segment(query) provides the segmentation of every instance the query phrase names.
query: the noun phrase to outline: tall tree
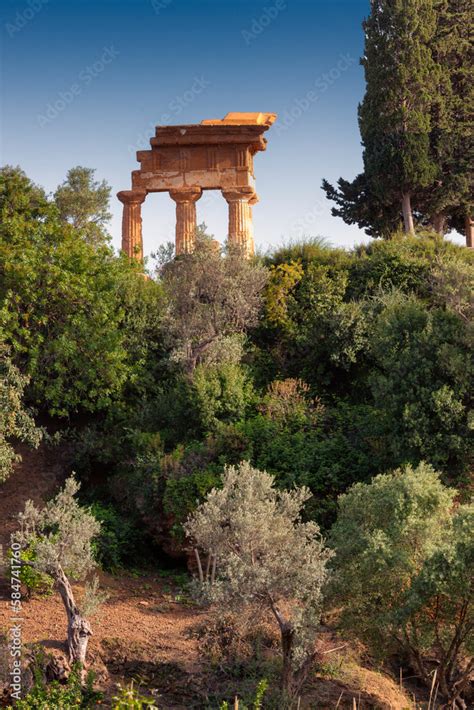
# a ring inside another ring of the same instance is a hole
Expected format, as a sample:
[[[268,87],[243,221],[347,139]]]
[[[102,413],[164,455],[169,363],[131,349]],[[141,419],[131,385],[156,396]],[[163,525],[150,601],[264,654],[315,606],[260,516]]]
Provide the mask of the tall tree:
[[[99,182],[94,180],[95,169],[78,166],[69,170],[65,181],[58,187],[54,196],[62,220],[69,223],[82,232],[86,241],[93,245],[101,245],[109,239],[106,229],[106,224],[110,220],[109,203],[111,189],[105,180]]]
[[[433,43],[433,54],[440,68],[438,97],[433,106],[431,144],[434,159],[438,166],[437,178],[427,194],[425,210],[427,214],[426,220],[442,235],[453,228],[461,232],[465,229],[468,245],[472,246],[474,223],[472,219],[474,186],[473,182],[474,146],[473,118],[474,114],[474,73],[472,37],[474,30],[474,10],[470,0],[436,0],[437,28]]]
[[[438,81],[439,70],[432,56],[431,46],[436,28],[436,16],[433,0],[371,0],[371,13],[363,25],[365,33],[365,50],[361,62],[364,67],[367,86],[364,99],[359,108],[359,123],[363,146],[364,173],[352,183],[339,182],[339,191],[326,182],[322,185],[329,198],[346,207],[335,212],[366,227],[367,218],[376,233],[385,236],[388,227],[393,221],[394,207],[402,214],[405,232],[414,233],[413,198],[434,182],[436,167],[430,149],[430,116]],[[379,219],[380,212],[388,214],[386,219]],[[361,196],[354,201],[354,190]],[[355,209],[349,210],[351,200]]]

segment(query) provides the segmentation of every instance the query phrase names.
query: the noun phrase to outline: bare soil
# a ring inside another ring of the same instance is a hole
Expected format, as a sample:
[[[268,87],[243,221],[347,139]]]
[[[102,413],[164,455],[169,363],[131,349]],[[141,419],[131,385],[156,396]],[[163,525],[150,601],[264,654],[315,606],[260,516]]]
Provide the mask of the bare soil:
[[[218,708],[217,698],[231,698],[249,685],[248,679],[227,676],[211,669],[200,653],[195,631],[207,622],[208,612],[194,605],[181,590],[175,578],[168,578],[158,568],[155,573],[111,575],[100,573],[101,585],[110,596],[91,620],[93,632],[90,642],[89,663],[95,675],[96,685],[106,693],[105,706],[116,691],[118,683],[129,683],[132,679],[146,691],[155,695],[160,710],[188,710],[192,708]],[[389,677],[358,665],[345,648],[341,653],[328,655],[331,665],[314,675],[300,707],[305,708],[376,708],[396,710],[413,706],[406,696]],[[39,504],[51,497],[69,473],[67,450],[58,449],[50,450],[42,445],[37,452],[21,447],[22,460],[8,480],[0,486],[0,542],[5,552],[18,514],[29,497]],[[23,602],[22,642],[29,648],[33,643],[40,643],[48,653],[61,656],[64,652],[65,614],[58,594]],[[6,634],[10,624],[9,587],[5,576],[0,584],[0,633]],[[322,649],[341,645],[329,628],[320,641]],[[83,584],[73,586],[79,599],[83,591]],[[5,682],[0,663],[0,693]],[[254,687],[259,679],[253,679],[250,687]]]

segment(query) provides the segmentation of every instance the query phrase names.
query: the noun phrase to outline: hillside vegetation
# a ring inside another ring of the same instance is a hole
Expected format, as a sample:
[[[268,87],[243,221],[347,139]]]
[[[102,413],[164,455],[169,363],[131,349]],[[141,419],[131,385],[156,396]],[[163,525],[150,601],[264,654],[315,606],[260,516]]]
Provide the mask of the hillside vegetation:
[[[208,707],[240,691],[249,698],[258,684],[264,707],[311,706],[311,688],[328,673],[330,653],[350,643],[375,668],[405,670],[421,700],[433,687],[441,701],[465,709],[471,696],[472,660],[472,510],[469,500],[472,465],[472,289],[474,253],[433,233],[401,234],[351,250],[335,249],[320,239],[301,239],[247,262],[234,252],[218,252],[201,225],[194,254],[175,259],[165,249],[145,280],[138,265],[114,254],[100,220],[92,222],[98,204],[75,221],[67,212],[66,187],[51,199],[18,169],[6,167],[0,173],[0,422],[0,470],[3,481],[11,475],[18,440],[68,452],[64,476],[76,474],[44,508],[27,504],[12,539],[22,548],[22,589],[33,594],[59,592],[63,602],[67,653],[60,662],[67,675],[78,659],[87,666],[87,640],[94,627],[93,609],[108,602],[92,577],[84,589],[70,586],[96,566],[120,579],[129,570],[159,571],[165,566],[191,570],[182,586],[185,602],[208,619],[198,635],[202,667],[218,669],[220,681]],[[98,696],[80,689],[85,673],[75,670],[67,700],[44,699],[61,688],[37,685],[20,707],[95,707]],[[93,171],[71,173],[85,177],[78,188],[107,200],[106,188],[93,182]],[[203,699],[183,703],[161,707],[205,707]],[[114,705],[108,690],[105,700],[114,707],[147,707],[147,703]],[[348,658],[333,673],[348,678]],[[248,635],[253,626],[264,629],[260,641]],[[137,692],[123,689],[125,704]]]

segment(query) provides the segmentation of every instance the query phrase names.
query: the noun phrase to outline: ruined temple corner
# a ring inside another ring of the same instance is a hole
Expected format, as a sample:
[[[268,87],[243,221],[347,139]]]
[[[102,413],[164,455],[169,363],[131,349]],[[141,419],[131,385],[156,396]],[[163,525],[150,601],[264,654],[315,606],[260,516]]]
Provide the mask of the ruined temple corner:
[[[122,249],[130,258],[143,259],[143,248],[141,206],[148,194],[155,192],[167,192],[176,204],[176,255],[191,253],[194,249],[197,220],[196,204],[204,190],[215,190],[220,192],[228,204],[228,244],[239,248],[245,258],[254,254],[254,234],[251,208],[259,201],[255,189],[254,156],[259,152],[266,151],[267,141],[263,134],[269,129],[276,119],[276,114],[231,112],[222,119],[205,119],[199,124],[171,126],[158,126],[150,140],[150,149],[137,152],[140,169],[132,171],[132,189],[119,192],[116,197],[123,203],[122,238]]]

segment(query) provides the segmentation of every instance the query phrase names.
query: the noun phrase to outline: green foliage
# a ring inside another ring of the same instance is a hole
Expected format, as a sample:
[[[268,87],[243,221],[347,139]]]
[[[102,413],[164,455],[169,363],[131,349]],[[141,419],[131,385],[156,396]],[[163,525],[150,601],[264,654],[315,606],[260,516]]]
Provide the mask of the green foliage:
[[[424,197],[424,211],[429,215],[439,215],[442,233],[453,229],[464,230],[466,216],[472,216],[474,190],[472,164],[472,118],[474,107],[474,69],[472,61],[472,44],[471,39],[474,28],[474,18],[469,0],[434,0],[437,17],[437,25],[433,43],[433,55],[441,71],[437,100],[432,109],[431,151],[438,167],[437,178]]]
[[[112,710],[158,710],[158,706],[155,703],[154,699],[143,695],[139,691],[132,682],[129,686],[124,687],[119,685],[119,693],[112,698]]]
[[[143,541],[143,537],[140,533],[138,522],[126,516],[110,503],[106,504],[95,500],[89,508],[90,512],[100,524],[100,532],[93,542],[94,556],[101,568],[109,572],[115,572],[131,563],[136,563],[136,559]]]
[[[472,344],[465,322],[450,310],[429,309],[417,299],[396,294],[383,299],[383,309],[375,321],[371,342],[371,350],[376,364],[369,377],[375,405],[383,414],[389,443],[395,457],[401,460],[425,459],[451,473],[462,471],[469,465],[470,448],[469,437],[469,421],[473,379],[471,352]]]
[[[342,620],[344,625],[384,657],[392,651],[405,654],[424,682],[431,684],[429,660],[433,653],[439,664],[437,674],[440,692],[451,701],[461,695],[466,687],[466,668],[461,659],[473,652],[471,629],[473,621],[472,596],[472,580],[474,557],[472,534],[473,509],[470,505],[452,506],[457,491],[444,487],[437,473],[428,464],[421,464],[416,468],[406,467],[391,474],[379,475],[369,484],[358,483],[340,498],[340,511],[331,536],[331,543],[336,552],[333,564],[335,568],[334,589],[335,598],[343,605]]]
[[[82,685],[79,668],[74,667],[65,685],[56,681],[45,683],[40,674],[36,674],[34,686],[25,697],[15,703],[14,708],[10,706],[7,710],[93,710],[102,699],[102,694],[92,689],[92,677],[89,677],[86,686]]]
[[[53,589],[54,581],[51,576],[38,570],[32,564],[26,564],[21,567],[19,574],[20,582],[26,587],[28,598],[35,594],[44,595],[48,595],[52,593]],[[21,550],[20,555],[21,560],[28,563],[33,563],[36,557],[35,550],[35,541],[33,540],[28,547]],[[11,557],[11,549],[8,556]]]
[[[296,418],[292,421],[273,421],[262,413],[238,426],[235,443],[228,446],[229,454],[233,451],[249,458],[255,466],[272,473],[279,486],[286,488],[305,485],[313,494],[306,507],[307,513],[326,529],[334,519],[337,496],[355,481],[368,480],[379,471],[390,465],[391,459],[387,454],[385,439],[378,412],[368,405],[352,405],[341,402],[335,407],[315,410],[318,415],[316,421],[310,407],[304,420]]]
[[[20,167],[5,166],[0,168],[0,230],[3,234],[3,226],[13,219],[17,222],[34,219],[41,219],[51,212],[51,208],[49,204],[44,190],[30,181]]]
[[[66,180],[57,189],[53,198],[58,208],[61,220],[72,224],[84,240],[95,247],[108,241],[109,236],[105,230],[105,226],[110,219],[109,205],[111,188],[104,179],[101,183],[94,181],[94,169],[77,166],[68,171]]]
[[[18,439],[36,447],[40,444],[42,431],[36,427],[30,412],[25,407],[23,401],[24,389],[28,383],[28,378],[21,375],[18,369],[12,363],[7,350],[0,341],[0,484],[11,474],[13,463],[21,460],[19,456],[15,454],[11,443],[13,439]]]
[[[195,402],[195,407],[198,412],[205,431],[213,431],[222,423],[227,424],[235,422],[244,418],[254,398],[253,386],[248,373],[242,366],[232,363],[224,363],[213,365],[199,365],[193,373],[192,384]]]
[[[239,703],[239,710],[261,710],[263,706],[263,699],[269,685],[267,679],[262,679],[258,684],[255,692],[255,696],[250,707],[240,702]],[[220,706],[219,710],[229,710],[229,704],[227,701],[223,701]]]
[[[180,524],[184,522],[189,514],[195,509],[197,503],[205,498],[205,497],[212,489],[220,484],[220,477],[212,470],[198,470],[188,475],[177,478],[170,478],[166,480],[165,491],[163,495],[163,505],[165,513],[171,516],[173,523],[173,530],[175,534],[181,534]]]
[[[146,284],[127,259],[115,257],[110,248],[103,246],[93,247],[78,236],[78,229],[60,221],[52,205],[44,217],[39,217],[34,210],[14,214],[3,222],[0,229],[0,336],[10,347],[13,360],[30,378],[29,397],[53,414],[66,416],[79,411],[93,412],[107,407],[122,394],[125,385],[140,379],[151,359],[148,355],[151,349],[156,355],[157,316],[161,291],[155,283]],[[18,181],[17,175],[3,175],[6,190],[13,191]],[[20,186],[24,193],[23,202],[27,202],[34,187],[24,178]],[[148,348],[144,339],[154,334]]]

